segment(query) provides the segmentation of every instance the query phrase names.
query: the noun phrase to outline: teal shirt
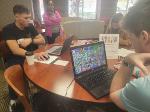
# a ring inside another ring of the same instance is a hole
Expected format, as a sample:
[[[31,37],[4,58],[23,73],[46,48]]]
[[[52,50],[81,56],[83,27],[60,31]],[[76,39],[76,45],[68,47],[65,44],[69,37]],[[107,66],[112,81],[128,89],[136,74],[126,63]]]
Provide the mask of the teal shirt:
[[[123,89],[120,94],[120,98],[123,103],[125,107],[128,112],[150,112],[150,75],[148,76],[142,77],[131,81],[128,83],[126,85]]]

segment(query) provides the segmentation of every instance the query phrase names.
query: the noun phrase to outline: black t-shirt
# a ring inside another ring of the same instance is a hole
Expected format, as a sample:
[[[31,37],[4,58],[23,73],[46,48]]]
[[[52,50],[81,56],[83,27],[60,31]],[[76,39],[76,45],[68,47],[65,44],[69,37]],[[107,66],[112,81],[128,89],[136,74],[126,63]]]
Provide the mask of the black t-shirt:
[[[3,28],[2,36],[3,40],[15,40],[17,41],[18,39],[27,38],[35,38],[36,35],[37,37],[38,33],[32,24],[31,24],[23,30],[19,29],[16,25],[15,23],[11,23],[13,24],[9,24]],[[15,55],[11,52],[6,58],[5,56],[6,60],[6,64],[9,66],[17,64],[23,64],[25,57],[19,56],[20,55]],[[33,51],[37,49],[38,47],[38,46],[34,44],[31,44],[25,48],[22,48],[28,51]]]

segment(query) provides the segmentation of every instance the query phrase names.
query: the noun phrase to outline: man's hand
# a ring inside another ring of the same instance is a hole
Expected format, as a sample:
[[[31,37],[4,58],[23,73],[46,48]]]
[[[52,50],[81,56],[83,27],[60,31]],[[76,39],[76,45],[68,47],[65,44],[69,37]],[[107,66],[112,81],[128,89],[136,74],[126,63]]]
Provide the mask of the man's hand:
[[[48,60],[50,58],[46,52],[42,52],[38,53],[34,53],[35,57],[36,58],[41,61]]]
[[[134,65],[138,67],[142,70],[145,75],[148,75],[149,73],[148,69],[146,68],[145,63],[149,61],[150,59],[150,53],[132,53],[134,54],[130,54],[125,58],[127,62]]]
[[[25,48],[32,43],[32,39],[30,38],[25,38],[20,41],[19,42],[20,46],[24,48]]]

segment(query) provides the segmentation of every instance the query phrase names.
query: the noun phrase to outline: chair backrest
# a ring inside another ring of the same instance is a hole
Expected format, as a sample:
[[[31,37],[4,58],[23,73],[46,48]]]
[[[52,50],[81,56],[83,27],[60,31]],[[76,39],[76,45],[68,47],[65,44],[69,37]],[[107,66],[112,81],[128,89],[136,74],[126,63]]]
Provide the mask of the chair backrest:
[[[11,52],[7,45],[6,46],[6,42],[2,39],[2,30],[0,30],[0,55],[4,60],[5,62],[5,58],[9,55],[8,54],[12,53]]]
[[[25,108],[26,112],[32,112],[32,110],[31,105],[30,105],[26,96],[25,88],[25,84],[23,76],[23,71],[20,65],[16,65],[12,66],[6,69],[4,73],[5,78],[10,87],[15,91],[18,96],[19,100],[21,101]]]
[[[79,38],[77,39],[86,39],[99,38],[99,34],[102,34],[104,31],[104,23],[103,21],[93,20],[85,20],[83,21],[73,21],[64,23],[63,27],[64,29],[65,34],[68,35],[75,35],[75,36]]]
[[[83,19],[79,17],[62,17],[62,24],[66,22],[73,21],[81,21]]]

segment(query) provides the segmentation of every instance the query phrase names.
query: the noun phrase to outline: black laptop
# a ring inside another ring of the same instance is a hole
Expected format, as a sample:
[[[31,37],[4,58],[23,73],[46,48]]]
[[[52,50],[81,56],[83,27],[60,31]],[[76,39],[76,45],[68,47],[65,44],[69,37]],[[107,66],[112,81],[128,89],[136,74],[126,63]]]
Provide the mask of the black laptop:
[[[73,36],[72,36],[68,38],[64,41],[63,45],[55,45],[51,48],[48,50],[48,54],[52,55],[56,55],[59,56],[60,55],[64,52],[69,48],[70,48],[71,43],[73,38]]]
[[[73,68],[75,81],[81,85],[84,88],[93,96],[97,99],[103,97],[103,96],[108,94],[110,89],[111,82],[114,74],[115,74],[115,71],[108,69],[106,55],[104,42],[98,42],[96,43],[79,46],[73,47],[71,47],[71,55]]]

